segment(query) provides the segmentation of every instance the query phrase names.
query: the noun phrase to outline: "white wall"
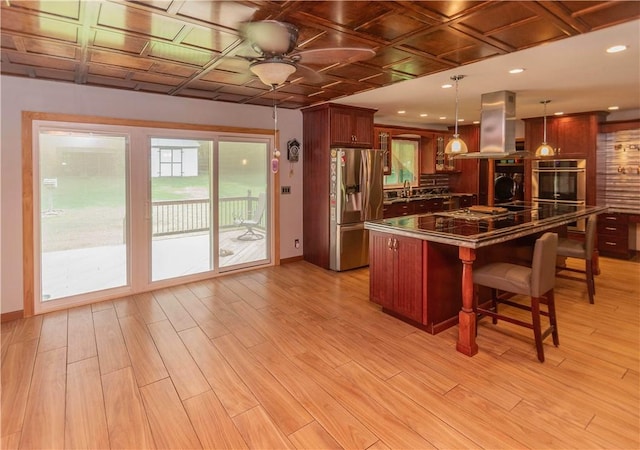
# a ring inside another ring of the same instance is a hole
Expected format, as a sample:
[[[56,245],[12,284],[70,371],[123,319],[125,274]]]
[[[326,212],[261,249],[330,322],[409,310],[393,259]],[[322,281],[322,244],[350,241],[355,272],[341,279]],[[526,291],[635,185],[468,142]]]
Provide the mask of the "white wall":
[[[5,313],[23,309],[22,267],[21,130],[21,112],[26,111],[60,113],[226,126],[273,129],[272,108],[174,97],[166,95],[144,93],[6,76],[1,76],[0,81],[1,116],[0,179],[0,253],[0,312]],[[290,165],[286,159],[286,142],[294,137],[302,143],[302,113],[297,110],[278,109],[278,128],[280,132],[281,168],[280,183],[291,187],[291,193],[280,197],[280,247],[281,259],[302,255],[303,248],[294,248],[294,239],[302,240],[302,161],[293,165],[293,174],[290,173]]]

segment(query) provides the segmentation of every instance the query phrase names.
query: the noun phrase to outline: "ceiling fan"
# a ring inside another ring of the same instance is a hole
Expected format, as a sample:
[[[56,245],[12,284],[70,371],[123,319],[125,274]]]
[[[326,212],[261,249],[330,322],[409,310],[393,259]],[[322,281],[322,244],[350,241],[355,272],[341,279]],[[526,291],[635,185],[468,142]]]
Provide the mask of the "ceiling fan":
[[[298,28],[290,23],[273,20],[263,20],[242,24],[241,31],[243,37],[258,56],[238,56],[249,61],[251,72],[258,76],[263,83],[273,88],[284,83],[290,75],[297,71],[303,72],[305,76],[319,78],[318,73],[306,64],[316,65],[362,61],[372,57],[376,54],[372,49],[352,47],[342,48],[325,48],[305,50],[296,50],[298,35]]]

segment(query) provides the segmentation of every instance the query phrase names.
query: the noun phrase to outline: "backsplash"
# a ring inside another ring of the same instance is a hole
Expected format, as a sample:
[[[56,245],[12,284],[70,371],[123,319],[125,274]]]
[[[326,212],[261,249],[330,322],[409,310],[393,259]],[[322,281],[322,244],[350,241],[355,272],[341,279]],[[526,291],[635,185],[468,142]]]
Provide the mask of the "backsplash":
[[[640,211],[640,129],[619,131],[614,133],[599,134],[597,164],[597,204],[607,206],[612,209]]]
[[[433,188],[449,188],[449,174],[420,174],[420,187]]]

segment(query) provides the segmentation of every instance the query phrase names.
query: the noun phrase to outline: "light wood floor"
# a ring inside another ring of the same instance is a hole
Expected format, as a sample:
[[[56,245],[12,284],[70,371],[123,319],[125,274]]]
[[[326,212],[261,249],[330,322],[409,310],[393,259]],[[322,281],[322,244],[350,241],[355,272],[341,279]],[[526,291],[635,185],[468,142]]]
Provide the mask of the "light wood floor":
[[[502,322],[496,327],[483,318],[478,331],[479,354],[470,358],[455,351],[457,331],[454,327],[434,337],[386,315],[368,301],[368,269],[335,274],[301,262],[181,286],[146,294],[2,324],[2,435],[1,448],[313,448],[423,449],[428,448],[639,448],[639,317],[640,264],[602,258],[595,305],[588,304],[584,282],[561,279],[557,283],[560,347],[545,342],[546,363],[538,363],[529,331]]]

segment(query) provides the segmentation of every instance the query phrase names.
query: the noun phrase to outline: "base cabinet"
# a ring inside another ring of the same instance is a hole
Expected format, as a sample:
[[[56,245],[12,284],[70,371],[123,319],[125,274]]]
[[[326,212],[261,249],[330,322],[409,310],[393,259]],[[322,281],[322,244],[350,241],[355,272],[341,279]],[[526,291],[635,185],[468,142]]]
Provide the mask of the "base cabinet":
[[[620,213],[606,213],[599,216],[597,224],[598,236],[598,250],[601,255],[628,259],[630,257],[629,242],[629,215]]]
[[[456,324],[459,311],[461,307],[461,264],[458,258],[456,247],[380,232],[370,231],[370,300],[382,306],[383,311],[433,334],[437,333]]]

